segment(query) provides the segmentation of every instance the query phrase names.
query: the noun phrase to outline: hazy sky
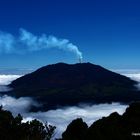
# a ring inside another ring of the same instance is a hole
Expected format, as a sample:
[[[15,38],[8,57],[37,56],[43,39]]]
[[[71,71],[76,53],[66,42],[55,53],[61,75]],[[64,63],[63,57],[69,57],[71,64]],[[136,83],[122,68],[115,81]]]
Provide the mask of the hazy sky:
[[[140,56],[140,1],[138,0],[0,0],[0,58],[0,68],[35,68],[52,63],[60,62],[61,61],[69,63],[75,63],[79,61],[76,56],[73,52],[55,48],[43,49],[35,51],[25,51],[24,53],[16,53],[13,51],[9,53],[3,51],[5,46],[9,48],[9,45],[5,44],[11,41],[7,40],[9,33],[15,40],[14,44],[19,52],[20,44],[17,38],[20,36],[20,29],[22,28],[34,35],[40,37],[43,33],[47,36],[53,35],[59,39],[68,39],[72,44],[77,46],[83,55],[83,61],[85,62],[89,61],[97,64],[102,65],[108,68],[140,68],[140,62],[139,64]],[[24,50],[21,48],[21,52]],[[5,41],[6,43],[2,42]]]

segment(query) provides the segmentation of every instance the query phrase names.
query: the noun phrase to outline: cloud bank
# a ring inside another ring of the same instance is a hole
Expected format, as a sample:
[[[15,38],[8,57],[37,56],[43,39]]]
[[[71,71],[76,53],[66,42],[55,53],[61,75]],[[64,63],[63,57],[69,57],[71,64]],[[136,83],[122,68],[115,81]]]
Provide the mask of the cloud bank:
[[[37,36],[33,34],[22,28],[21,28],[19,32],[19,36],[18,37],[13,35],[12,34],[0,31],[0,53],[14,53],[21,54],[34,51],[44,50],[54,48],[62,50],[67,51],[74,53],[77,57],[78,59],[82,60],[82,52],[80,52],[77,46],[73,44],[67,39],[60,39],[54,36],[48,36],[45,34],[40,35],[42,36]]]
[[[68,124],[73,120],[77,118],[83,118],[84,121],[89,125],[90,125],[95,121],[99,119],[104,116],[108,116],[111,113],[115,111],[121,114],[124,112],[127,106],[126,105],[122,105],[118,103],[107,104],[91,105],[85,104],[87,105],[78,106],[74,106],[66,107],[54,110],[52,110],[45,112],[38,112],[32,113],[34,112],[29,112],[30,107],[33,105],[38,106],[38,102],[37,104],[33,99],[26,97],[16,99],[12,97],[5,95],[0,97],[0,104],[1,106],[2,104],[4,109],[9,110],[14,114],[12,115],[18,115],[16,114],[21,113],[23,117],[24,117],[23,122],[30,121],[35,118],[45,123],[47,121],[48,123],[57,127],[55,137],[60,138],[62,133],[63,132],[64,132]]]
[[[138,90],[140,90],[140,73],[137,73],[133,74],[127,74],[125,75],[133,80],[137,81],[139,83],[135,85]]]
[[[0,92],[5,92],[10,90],[12,89],[7,86],[9,84],[14,80],[22,76],[23,75],[7,75],[3,74],[1,75],[0,76]]]
[[[62,132],[64,132],[68,124],[73,120],[77,118],[83,118],[84,121],[89,125],[90,125],[95,121],[103,117],[103,116],[107,116],[111,113],[115,111],[121,114],[124,112],[127,106],[126,105],[122,105],[118,103],[111,103],[113,104],[108,104],[90,105],[77,106],[73,106],[59,109],[47,111],[48,112],[42,112],[32,113],[24,114],[25,120],[27,121],[28,119],[31,120],[31,118],[36,118],[41,120],[44,122],[48,121],[51,124],[56,126],[57,127],[56,132],[56,137],[61,137]]]
[[[1,75],[0,76],[0,85],[8,85],[9,84],[14,80],[22,76],[23,75],[7,75],[3,74]]]
[[[0,105],[2,105],[4,109],[9,110],[15,115],[17,115],[19,113],[23,114],[28,112],[31,106],[39,106],[39,104],[37,103],[32,99],[28,97],[22,97],[17,99],[13,97],[6,95],[2,95],[4,96],[0,96]]]
[[[133,70],[129,69],[131,70],[117,70],[115,71],[125,76],[129,77],[129,78],[138,82],[139,83],[134,86],[139,90],[140,90],[140,70],[136,69],[131,69]]]

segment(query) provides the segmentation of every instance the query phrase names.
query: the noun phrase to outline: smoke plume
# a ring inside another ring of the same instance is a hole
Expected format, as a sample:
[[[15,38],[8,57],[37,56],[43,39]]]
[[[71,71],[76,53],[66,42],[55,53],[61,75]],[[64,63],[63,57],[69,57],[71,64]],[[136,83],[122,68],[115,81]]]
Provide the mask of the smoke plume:
[[[14,53],[21,54],[34,51],[44,50],[54,48],[62,50],[71,52],[75,54],[80,61],[82,60],[82,52],[79,51],[78,47],[70,42],[69,40],[65,39],[60,39],[54,36],[48,36],[45,34],[40,35],[42,36],[37,36],[31,33],[26,30],[21,28],[19,31],[19,36],[15,36],[9,33],[3,32],[0,31],[0,53]]]

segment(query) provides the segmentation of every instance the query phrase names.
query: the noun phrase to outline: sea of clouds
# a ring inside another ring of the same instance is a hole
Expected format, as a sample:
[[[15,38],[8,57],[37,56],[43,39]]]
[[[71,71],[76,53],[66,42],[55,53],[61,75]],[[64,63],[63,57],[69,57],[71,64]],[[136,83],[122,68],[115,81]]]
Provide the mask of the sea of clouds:
[[[12,97],[7,95],[4,95],[0,97],[0,104],[4,106],[2,107],[7,110],[10,110],[13,114],[15,117],[18,113],[22,114],[23,118],[23,122],[30,121],[33,119],[38,119],[45,123],[46,122],[57,127],[55,134],[56,137],[59,138],[61,137],[62,132],[64,132],[68,124],[73,120],[77,118],[83,118],[84,121],[89,125],[90,125],[95,121],[104,116],[107,116],[113,112],[117,112],[120,114],[122,114],[125,110],[127,106],[128,105],[121,105],[120,103],[104,104],[92,105],[84,104],[77,106],[72,106],[60,108],[57,109],[44,112],[29,112],[29,110],[32,104],[33,105],[38,106],[39,104],[35,102],[32,98],[26,97],[23,98],[23,97],[16,99]]]
[[[0,98],[0,105],[3,105],[3,108],[12,112],[14,116],[18,114],[19,113],[21,113],[24,118],[23,121],[24,122],[31,120],[35,118],[41,120],[42,122],[46,122],[46,121],[51,124],[56,126],[57,127],[56,132],[56,137],[61,137],[62,132],[65,130],[67,125],[73,120],[77,118],[83,118],[84,121],[89,125],[90,125],[95,121],[104,116],[108,116],[109,114],[113,112],[117,112],[120,114],[122,114],[125,110],[127,106],[128,105],[123,105],[119,103],[103,104],[94,105],[84,104],[77,106],[71,106],[67,107],[59,108],[55,110],[51,110],[46,112],[29,112],[29,110],[32,104],[33,105],[38,106],[39,104],[35,102],[32,98],[28,97],[15,98],[7,95],[1,95]],[[12,81],[20,77],[22,75],[6,75],[2,74],[1,76],[0,74],[0,91],[7,91],[7,89],[10,90],[7,86]],[[122,71],[118,70],[119,73],[129,77],[140,82],[140,71]]]

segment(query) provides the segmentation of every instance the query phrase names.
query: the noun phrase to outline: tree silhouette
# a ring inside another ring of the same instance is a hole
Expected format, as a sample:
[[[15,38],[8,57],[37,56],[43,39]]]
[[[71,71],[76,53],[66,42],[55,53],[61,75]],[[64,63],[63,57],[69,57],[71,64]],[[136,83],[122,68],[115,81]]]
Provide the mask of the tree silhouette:
[[[3,110],[1,106],[0,111],[0,140],[50,140],[52,137],[54,133],[56,127],[54,126],[49,125],[46,123],[45,125],[41,122],[39,120],[35,119],[30,122],[22,123],[23,118],[22,117],[19,113],[16,117],[13,117],[12,113],[9,111]]]
[[[75,120],[70,123],[67,128],[66,131],[62,134],[63,140],[84,140],[85,136],[87,132],[88,127],[86,123],[84,122],[83,121],[81,118],[79,118]]]

